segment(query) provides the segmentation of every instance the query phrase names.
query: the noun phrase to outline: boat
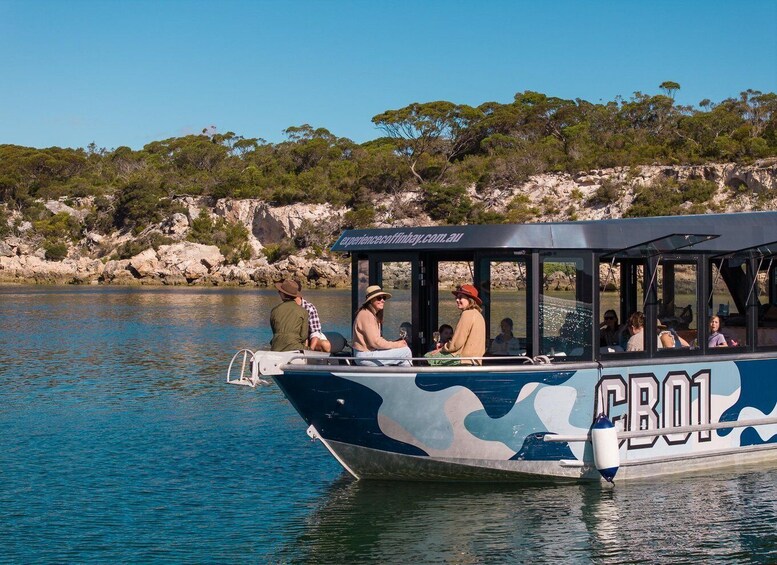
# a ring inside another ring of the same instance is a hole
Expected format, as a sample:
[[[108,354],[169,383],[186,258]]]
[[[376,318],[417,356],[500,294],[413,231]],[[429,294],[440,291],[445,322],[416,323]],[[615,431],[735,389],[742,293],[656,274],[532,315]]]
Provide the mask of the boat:
[[[276,384],[308,426],[308,436],[319,440],[353,478],[366,480],[566,482],[639,479],[777,460],[777,217],[777,211],[546,223],[345,230],[331,249],[351,257],[353,312],[364,301],[366,287],[375,284],[397,290],[387,305],[383,331],[388,338],[404,321],[414,356],[412,367],[358,365],[349,353],[242,351],[234,356],[226,380],[235,384]],[[498,333],[502,319],[511,318],[516,346],[510,353],[485,356],[472,365],[433,365],[422,355],[432,348],[432,334],[443,321],[455,325],[451,289],[454,283],[471,283],[479,290],[490,343]],[[624,344],[603,343],[603,313],[612,309],[622,324],[635,311],[644,313],[643,349],[629,352]],[[728,347],[710,347],[709,317],[718,315]],[[665,347],[657,335],[664,326],[683,339],[685,346]],[[606,477],[596,457],[606,461]]]

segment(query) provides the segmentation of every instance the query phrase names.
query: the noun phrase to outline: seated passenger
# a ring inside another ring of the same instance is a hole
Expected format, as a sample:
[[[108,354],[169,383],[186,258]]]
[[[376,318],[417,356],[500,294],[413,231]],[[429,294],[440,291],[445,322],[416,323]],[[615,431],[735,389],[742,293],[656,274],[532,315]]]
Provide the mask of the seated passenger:
[[[316,331],[309,334],[309,346],[312,351],[331,352],[332,347],[330,341],[324,333],[320,331]]]
[[[356,315],[353,327],[353,341],[352,345],[357,365],[411,365],[412,352],[404,339],[389,341],[383,338],[381,330],[384,316],[385,301],[392,297],[390,293],[382,291],[381,287],[377,285],[371,285],[366,290],[366,298]]]
[[[513,355],[517,355],[521,349],[519,340],[514,337],[513,332],[513,322],[511,318],[503,318],[500,323],[501,332],[492,341],[488,353],[495,356]]]
[[[603,321],[600,327],[600,347],[622,347],[623,335],[626,328],[619,325],[617,314],[614,310],[610,309],[605,312],[603,317]]]
[[[659,319],[657,321],[657,329],[659,330],[657,344],[657,348],[671,348],[690,347],[689,343],[684,339],[672,328],[668,327]]]
[[[722,325],[720,316],[714,315],[710,318],[709,327],[710,333],[708,339],[708,347],[727,347],[728,345],[725,336],[721,333]]]
[[[443,324],[438,328],[439,338],[438,344],[439,343],[443,345],[449,341],[453,335],[453,327],[448,324]]]
[[[482,301],[479,297],[477,289],[472,284],[465,284],[456,288],[452,293],[456,298],[457,308],[462,312],[451,339],[442,346],[438,345],[434,352],[426,355],[454,356],[459,357],[482,357],[485,352],[485,340],[486,334],[485,321],[481,312]],[[481,360],[460,359],[460,364],[482,364]]]
[[[404,322],[400,324],[399,331],[399,338],[405,340],[409,347],[412,345],[412,324],[409,322]]]
[[[637,311],[630,316],[627,324],[628,330],[631,336],[627,343],[626,350],[627,352],[636,351],[644,351],[644,332],[645,318],[642,312]]]

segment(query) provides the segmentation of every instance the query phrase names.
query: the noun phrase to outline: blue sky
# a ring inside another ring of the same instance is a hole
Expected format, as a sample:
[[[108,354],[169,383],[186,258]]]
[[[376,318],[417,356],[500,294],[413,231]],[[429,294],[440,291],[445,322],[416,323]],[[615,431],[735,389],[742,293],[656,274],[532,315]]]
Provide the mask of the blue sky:
[[[412,103],[439,100],[475,105],[488,101],[509,103],[517,91],[532,90],[554,96],[604,102],[639,91],[655,95],[661,82],[669,80],[682,84],[677,103],[695,105],[705,97],[716,103],[749,88],[777,93],[777,0],[474,1],[396,0],[326,1],[26,0],[0,0],[0,142],[39,147],[84,147],[91,142],[109,149],[124,145],[137,149],[151,141],[198,132],[207,126],[273,142],[284,140],[283,129],[306,123],[361,142],[381,136],[370,120],[374,115]]]

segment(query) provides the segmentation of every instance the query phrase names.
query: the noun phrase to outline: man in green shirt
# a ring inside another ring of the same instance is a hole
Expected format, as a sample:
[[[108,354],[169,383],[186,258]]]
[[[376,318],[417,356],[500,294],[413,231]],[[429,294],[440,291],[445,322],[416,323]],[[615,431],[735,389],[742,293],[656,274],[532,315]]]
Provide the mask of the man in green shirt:
[[[304,349],[309,330],[308,312],[294,301],[299,294],[299,286],[291,280],[286,280],[281,283],[275,283],[283,302],[271,310],[270,322],[273,333],[271,344],[271,351],[291,351]]]

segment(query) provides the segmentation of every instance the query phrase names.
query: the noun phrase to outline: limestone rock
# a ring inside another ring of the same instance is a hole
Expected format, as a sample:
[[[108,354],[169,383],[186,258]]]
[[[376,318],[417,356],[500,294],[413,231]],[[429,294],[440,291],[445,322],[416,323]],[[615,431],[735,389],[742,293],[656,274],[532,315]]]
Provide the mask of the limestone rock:
[[[171,217],[164,221],[161,226],[162,233],[178,238],[183,237],[189,228],[189,219],[183,213],[174,213]]]
[[[181,242],[176,244],[160,246],[158,253],[159,261],[161,265],[161,274],[166,278],[170,277],[181,276],[190,282],[194,281],[208,274],[210,270],[220,265],[225,261],[217,246],[210,246],[188,242]]]
[[[294,205],[274,207],[262,202],[255,210],[251,230],[252,234],[265,245],[269,243],[277,243],[284,239],[293,237],[306,219],[311,225],[317,225],[335,218],[341,217],[346,212],[342,209],[336,209],[329,204]]]
[[[107,262],[104,266],[102,274],[100,278],[104,282],[118,284],[129,284],[135,280],[133,273],[128,269],[130,260],[126,259],[124,260],[112,260]]]
[[[153,277],[158,275],[159,267],[159,262],[156,251],[152,248],[149,248],[140,253],[129,260],[128,269],[130,269],[136,277],[140,278],[147,277]]]
[[[83,210],[77,210],[57,200],[49,200],[44,203],[44,207],[49,210],[52,214],[56,214],[64,212],[74,217],[80,221],[83,221],[87,214],[87,212]]]

